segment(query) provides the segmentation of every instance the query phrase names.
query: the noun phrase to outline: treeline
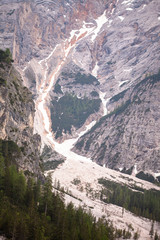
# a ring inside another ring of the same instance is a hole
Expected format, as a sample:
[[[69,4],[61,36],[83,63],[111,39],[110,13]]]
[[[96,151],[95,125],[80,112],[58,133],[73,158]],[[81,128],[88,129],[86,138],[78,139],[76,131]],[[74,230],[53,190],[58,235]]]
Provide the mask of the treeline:
[[[63,200],[63,195],[52,192],[52,182],[49,176],[43,184],[31,178],[26,179],[23,173],[18,170],[17,166],[12,164],[14,157],[19,154],[19,148],[14,145],[12,141],[4,141],[0,140],[0,235],[4,234],[8,239],[25,240],[25,239],[30,240],[62,240],[110,240],[114,239],[114,228],[104,219],[99,219],[98,221],[90,214],[88,214],[80,207],[76,210],[71,203],[66,207]]]
[[[77,128],[80,128],[85,122],[88,117],[99,110],[101,101],[100,99],[92,99],[92,100],[86,97],[82,98],[78,98],[77,96],[72,94],[67,93],[57,101],[55,100],[52,101],[51,114],[52,125],[52,129],[55,134],[55,138],[61,137],[63,132],[71,134],[71,130],[73,126]]]
[[[0,62],[4,62],[8,64],[11,64],[9,63],[13,62],[12,55],[9,49],[7,48],[5,51],[0,49]]]
[[[129,186],[119,184],[114,182],[112,182],[103,178],[102,178],[97,181],[105,187],[102,191],[101,196],[101,200],[102,200],[108,203],[112,203],[122,207],[130,211],[139,216],[142,216],[153,220],[160,221],[160,191],[154,190],[155,189],[147,190],[143,189],[136,186],[133,186],[133,190],[137,190],[136,191],[132,191],[132,190],[127,187]]]

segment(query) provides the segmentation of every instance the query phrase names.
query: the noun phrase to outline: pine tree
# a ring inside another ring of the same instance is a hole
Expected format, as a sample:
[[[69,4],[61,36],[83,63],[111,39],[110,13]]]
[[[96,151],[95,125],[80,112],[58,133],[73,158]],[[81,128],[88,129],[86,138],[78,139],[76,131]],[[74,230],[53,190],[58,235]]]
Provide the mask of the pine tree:
[[[154,232],[154,221],[152,221],[151,228],[149,234],[151,237],[152,238],[153,238]]]
[[[51,202],[52,198],[52,182],[51,175],[49,174],[46,179],[46,181],[43,188],[43,195],[45,207],[45,208],[44,212],[46,217],[47,213],[48,206]]]

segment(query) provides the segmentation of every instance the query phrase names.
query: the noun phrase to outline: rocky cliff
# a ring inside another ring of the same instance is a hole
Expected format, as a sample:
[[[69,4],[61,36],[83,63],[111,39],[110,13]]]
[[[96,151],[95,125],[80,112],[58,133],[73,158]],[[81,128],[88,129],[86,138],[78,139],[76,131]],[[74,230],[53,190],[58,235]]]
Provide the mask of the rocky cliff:
[[[80,138],[74,148],[77,153],[90,157],[101,165],[104,165],[116,169],[130,168],[136,166],[137,170],[159,172],[160,168],[160,149],[159,145],[160,139],[159,133],[160,115],[160,109],[159,104],[160,98],[159,94],[160,88],[160,72],[152,76],[149,76],[132,88],[124,92],[113,97],[109,102],[116,102],[120,100],[122,102],[112,112],[100,119],[100,120],[90,131]]]
[[[10,60],[5,58],[5,53],[0,50],[0,104],[0,139],[7,141],[13,141],[18,145],[19,149],[19,156],[16,160],[20,169],[23,169],[24,171],[32,173],[36,175],[41,175],[40,164],[40,146],[41,142],[39,134],[33,134],[33,126],[35,110],[35,106],[33,101],[31,92],[24,86],[20,74],[15,69],[11,63]]]
[[[105,117],[101,121],[101,137],[96,139],[97,124],[91,137],[88,133],[81,147],[82,153],[93,157],[95,161],[113,168],[129,166],[139,163],[137,168],[150,169],[150,158],[154,164],[152,170],[156,170],[158,155],[158,132],[156,127],[152,130],[149,121],[154,122],[154,109],[158,96],[155,83],[152,88],[147,87],[148,82],[146,82],[146,90],[142,93],[143,98],[138,106],[132,96],[139,96],[135,89],[148,74],[153,75],[158,73],[160,64],[160,14],[160,4],[158,0],[129,0],[102,0],[66,1],[36,0],[32,1],[2,0],[0,4],[1,8],[0,13],[1,26],[0,47],[4,48],[9,47],[12,51],[16,66],[20,71],[24,82],[34,95],[36,111],[34,122],[34,130],[41,135],[43,146],[48,145],[54,148],[54,139],[58,139],[59,142],[72,137],[86,125],[92,121],[97,120],[108,111],[111,115]],[[122,125],[127,129],[125,133],[118,135],[114,127],[120,127],[119,122],[125,111],[115,117],[111,112],[124,105],[131,116],[125,116]],[[112,140],[107,140],[106,127],[110,122]],[[95,149],[91,149],[88,140],[88,136],[94,143]],[[146,138],[143,148],[139,142]],[[135,127],[140,125],[142,130]],[[152,97],[151,91],[155,92]],[[137,89],[141,90],[140,85]]]

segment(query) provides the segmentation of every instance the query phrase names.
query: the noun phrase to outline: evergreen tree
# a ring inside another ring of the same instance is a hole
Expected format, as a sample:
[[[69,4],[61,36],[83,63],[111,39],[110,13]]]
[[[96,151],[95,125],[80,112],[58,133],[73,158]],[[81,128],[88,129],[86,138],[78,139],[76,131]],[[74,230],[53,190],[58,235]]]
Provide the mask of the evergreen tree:
[[[152,221],[151,228],[149,234],[151,237],[152,238],[153,238],[154,232],[154,221]]]

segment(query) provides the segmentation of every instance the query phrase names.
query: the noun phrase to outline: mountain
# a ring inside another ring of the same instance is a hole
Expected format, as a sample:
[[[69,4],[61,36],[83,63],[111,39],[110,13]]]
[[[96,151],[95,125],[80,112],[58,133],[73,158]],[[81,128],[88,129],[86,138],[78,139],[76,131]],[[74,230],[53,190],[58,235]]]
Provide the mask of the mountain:
[[[97,121],[108,112],[110,114],[99,121],[100,132],[97,125],[76,144],[74,151],[90,157],[98,163],[115,169],[132,167],[136,164],[138,170],[151,170],[155,172],[159,171],[159,150],[158,143],[159,139],[157,130],[159,118],[157,103],[158,103],[158,83],[154,84],[152,88],[148,87],[148,79],[145,86],[140,84],[150,75],[158,74],[160,64],[159,53],[159,29],[160,25],[159,8],[159,2],[155,0],[151,1],[125,1],[121,0],[113,1],[92,1],[88,0],[80,1],[42,1],[38,0],[32,1],[16,1],[2,0],[1,5],[1,40],[0,47],[4,48],[9,47],[13,54],[15,65],[19,70],[27,87],[31,90],[34,97],[36,112],[34,120],[34,131],[41,135],[42,146],[54,146],[53,138],[62,143],[65,139],[74,137],[83,130],[85,126],[95,120]],[[122,107],[127,103],[126,109],[119,116],[112,114],[118,107]],[[141,103],[136,103],[136,94]],[[142,96],[139,95],[138,91],[143,91]],[[97,138],[97,130],[101,136]],[[131,113],[127,117],[126,112]],[[94,144],[89,145],[92,140]]]
[[[125,168],[129,169],[135,166],[138,171],[142,170],[145,171],[160,172],[160,150],[159,145],[160,137],[158,132],[160,121],[159,97],[160,85],[160,73],[147,77],[132,88],[127,89],[111,98],[110,102],[115,105],[114,110],[102,118],[100,120],[92,129],[79,139],[74,148],[75,152],[89,157],[101,165],[105,165],[110,168],[115,169],[121,169]]]
[[[27,175],[41,176],[41,168],[40,153],[47,174],[51,171],[53,194],[59,192],[67,205],[71,200],[76,207],[80,206],[87,211],[91,212],[98,218],[102,216],[112,222],[114,226],[123,229],[124,236],[126,230],[131,231],[132,238],[150,239],[149,235],[153,235],[153,224],[157,234],[160,235],[159,220],[159,177],[160,164],[159,155],[159,90],[160,42],[160,4],[158,0],[75,0],[32,0],[0,0],[0,48],[4,50],[0,52],[3,59],[0,66],[0,162],[2,166],[6,148],[12,156],[11,161],[15,162]],[[50,202],[49,216],[44,217],[45,201],[43,186],[41,186],[43,200],[38,207],[36,200],[35,207],[39,221],[48,228],[54,215],[52,211],[55,205]],[[37,229],[43,239],[44,227]],[[36,218],[32,218],[32,204],[30,205],[31,218],[36,226]],[[21,173],[14,173],[18,180],[21,179]],[[4,177],[4,171],[0,172],[2,181]],[[122,237],[122,231],[115,234]],[[16,172],[11,166],[9,171]],[[21,222],[25,224],[28,218]],[[13,63],[9,49],[12,53]],[[16,200],[15,193],[12,198]],[[3,196],[9,196],[7,192]],[[151,219],[156,220],[152,224]],[[54,222],[58,223],[56,217]],[[19,181],[16,186],[20,186]]]

